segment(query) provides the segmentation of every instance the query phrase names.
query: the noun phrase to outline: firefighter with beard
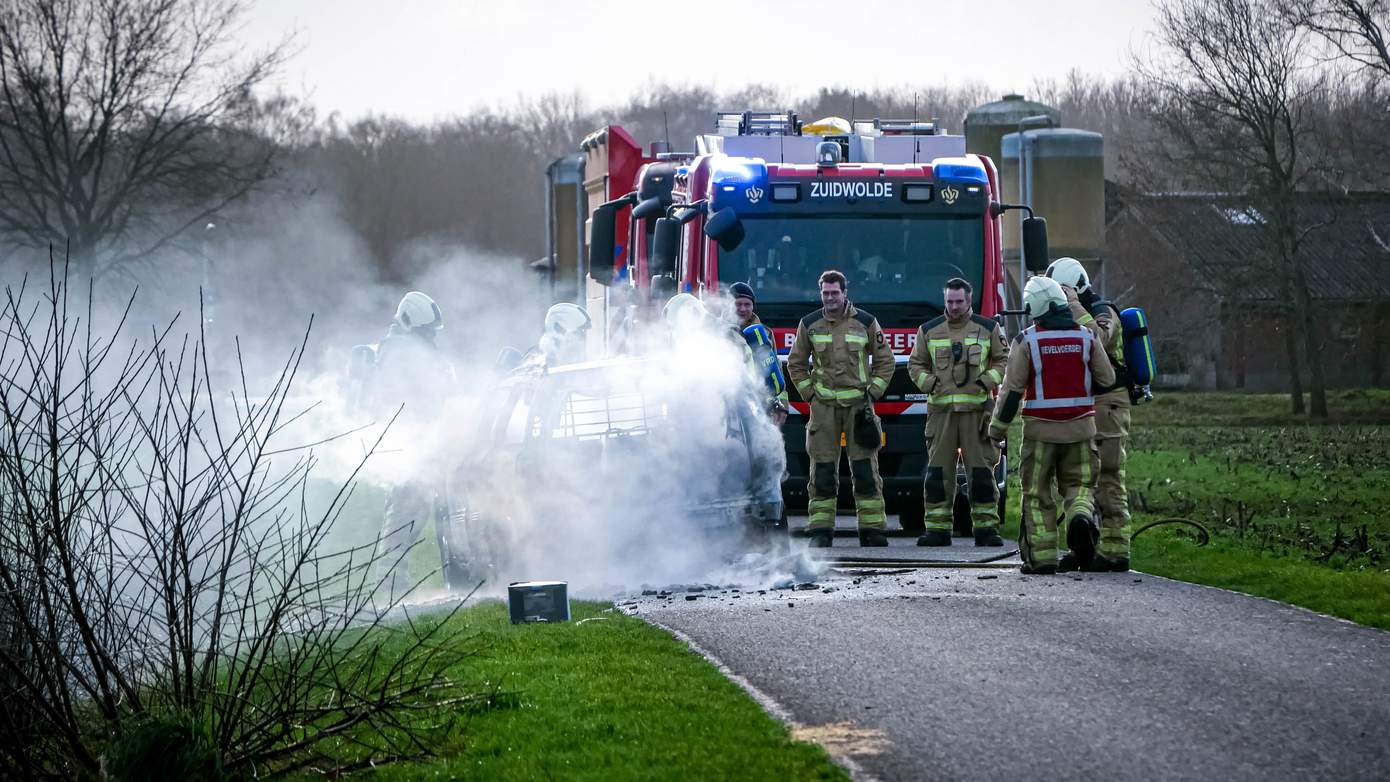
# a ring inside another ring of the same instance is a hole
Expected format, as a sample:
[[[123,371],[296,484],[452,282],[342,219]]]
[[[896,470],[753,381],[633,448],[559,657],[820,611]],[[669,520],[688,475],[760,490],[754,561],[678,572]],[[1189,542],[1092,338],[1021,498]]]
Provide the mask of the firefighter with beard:
[[[377,346],[371,393],[371,406],[378,415],[388,415],[400,410],[395,426],[410,430],[415,427],[429,427],[440,413],[453,381],[452,369],[437,349],[436,338],[443,325],[441,309],[427,294],[411,290],[400,301],[387,335]],[[412,476],[391,486],[386,499],[384,525],[379,545],[378,568],[390,569],[382,575],[382,582],[393,597],[401,597],[414,585],[409,574],[407,553],[431,519],[437,523],[442,504],[442,475],[435,474],[435,460],[427,454],[408,454],[414,466]]]
[[[952,514],[958,452],[967,471],[973,532],[976,546],[1003,546],[999,533],[998,490],[993,473],[1001,453],[987,437],[993,391],[1001,382],[1008,352],[998,323],[972,313],[972,286],[962,278],[951,278],[943,289],[945,314],[920,327],[908,364],[908,377],[928,396],[929,414],[926,427],[928,458],[924,490],[926,532],[917,540],[920,546],[951,546]]]
[[[810,408],[805,441],[810,460],[808,523],[812,547],[829,547],[833,541],[842,440],[848,451],[861,546],[886,546],[886,514],[877,457],[881,444],[881,428],[871,404],[885,393],[895,366],[894,355],[875,317],[854,307],[847,298],[847,280],[843,274],[834,270],[824,272],[819,279],[823,308],[801,319],[787,362],[788,376]]]
[[[1094,555],[1092,494],[1100,462],[1095,447],[1095,407],[1091,389],[1093,381],[1103,386],[1116,381],[1101,341],[1074,321],[1060,284],[1046,276],[1029,278],[1024,291],[1024,305],[1034,324],[1015,337],[1008,360],[996,410],[990,425],[990,437],[999,447],[1010,423],[1022,412],[1023,436],[1020,454],[1023,506],[1019,545],[1025,574],[1053,574],[1059,569],[1059,520],[1066,519],[1066,541],[1074,557],[1084,564]],[[1053,484],[1063,503],[1059,511],[1053,492]]]
[[[1097,552],[1089,564],[1083,564],[1072,554],[1061,559],[1061,570],[1080,568],[1091,571],[1127,572],[1129,568],[1131,527],[1125,473],[1126,449],[1129,432],[1131,404],[1124,361],[1124,337],[1118,310],[1112,303],[1098,299],[1091,287],[1088,275],[1081,263],[1070,257],[1056,259],[1047,269],[1046,276],[1057,281],[1066,295],[1070,311],[1078,324],[1090,330],[1101,343],[1116,376],[1111,384],[1094,383],[1096,439],[1100,462],[1095,498],[1100,515],[1099,544]]]

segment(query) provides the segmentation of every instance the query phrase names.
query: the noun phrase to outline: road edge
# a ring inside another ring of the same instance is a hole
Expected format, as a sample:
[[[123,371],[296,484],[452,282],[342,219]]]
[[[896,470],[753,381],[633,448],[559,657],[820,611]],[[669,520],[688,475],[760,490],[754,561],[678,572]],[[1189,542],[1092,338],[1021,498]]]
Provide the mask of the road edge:
[[[743,676],[735,672],[720,659],[686,634],[638,612],[632,612],[648,624],[667,633],[711,664],[726,678],[739,687],[770,716],[786,725],[789,731],[804,727],[794,719],[790,711]],[[817,742],[834,763],[842,767],[855,782],[879,782],[878,778],[872,775],[846,754],[834,752],[823,743]]]
[[[1390,633],[1390,629],[1376,627],[1334,615],[1325,613],[1294,603],[1228,588],[1179,579],[1143,571],[1131,569],[1129,573],[1137,573],[1144,576],[1190,586],[1219,591],[1248,598],[1265,601],[1288,608],[1295,609],[1322,618],[1329,619],[1361,629],[1385,633]]]

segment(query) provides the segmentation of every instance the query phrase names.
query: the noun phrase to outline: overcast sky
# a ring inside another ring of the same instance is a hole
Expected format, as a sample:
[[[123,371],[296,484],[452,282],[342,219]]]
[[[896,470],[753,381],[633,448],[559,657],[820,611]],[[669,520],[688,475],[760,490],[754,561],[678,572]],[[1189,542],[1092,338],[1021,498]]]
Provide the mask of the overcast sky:
[[[697,0],[682,2],[583,0],[540,2],[536,0],[332,0],[259,0],[251,8],[242,34],[251,46],[265,45],[292,31],[299,51],[283,72],[280,85],[294,94],[306,94],[324,115],[337,110],[350,119],[372,111],[425,120],[459,114],[481,105],[511,104],[520,96],[581,90],[596,104],[619,100],[645,82],[706,83],[723,90],[752,82],[777,84],[801,95],[826,85],[867,89],[914,84],[959,84],[978,80],[1002,91],[1027,91],[1036,78],[1060,77],[1073,68],[1107,77],[1122,74],[1130,46],[1143,44],[1153,13],[1144,0],[919,0],[910,3],[881,0]]]

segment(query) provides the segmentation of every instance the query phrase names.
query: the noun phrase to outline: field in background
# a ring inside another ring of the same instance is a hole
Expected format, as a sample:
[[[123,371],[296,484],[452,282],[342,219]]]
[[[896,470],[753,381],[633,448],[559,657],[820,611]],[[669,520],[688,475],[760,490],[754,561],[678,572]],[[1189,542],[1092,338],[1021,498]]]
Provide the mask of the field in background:
[[[1215,539],[1208,549],[1195,549],[1190,532],[1173,526],[1147,532],[1135,543],[1134,566],[1147,572],[1278,599],[1373,626],[1390,629],[1390,433],[1390,391],[1357,389],[1329,394],[1330,422],[1316,425],[1288,413],[1288,396],[1275,394],[1167,393],[1134,410],[1128,481],[1136,524],[1171,516],[1191,518],[1211,530]]]

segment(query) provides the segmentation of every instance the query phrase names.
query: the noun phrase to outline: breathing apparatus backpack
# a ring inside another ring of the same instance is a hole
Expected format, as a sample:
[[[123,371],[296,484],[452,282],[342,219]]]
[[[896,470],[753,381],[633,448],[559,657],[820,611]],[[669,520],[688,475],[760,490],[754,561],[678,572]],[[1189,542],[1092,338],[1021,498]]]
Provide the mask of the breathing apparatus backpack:
[[[1123,348],[1130,396],[1132,404],[1140,404],[1153,398],[1150,386],[1157,374],[1148,321],[1146,314],[1140,307],[1129,307],[1119,313],[1123,332]]]
[[[742,335],[750,349],[759,374],[763,379],[771,396],[779,400],[786,388],[785,379],[776,351],[772,331],[762,324],[753,324],[742,330]]]

